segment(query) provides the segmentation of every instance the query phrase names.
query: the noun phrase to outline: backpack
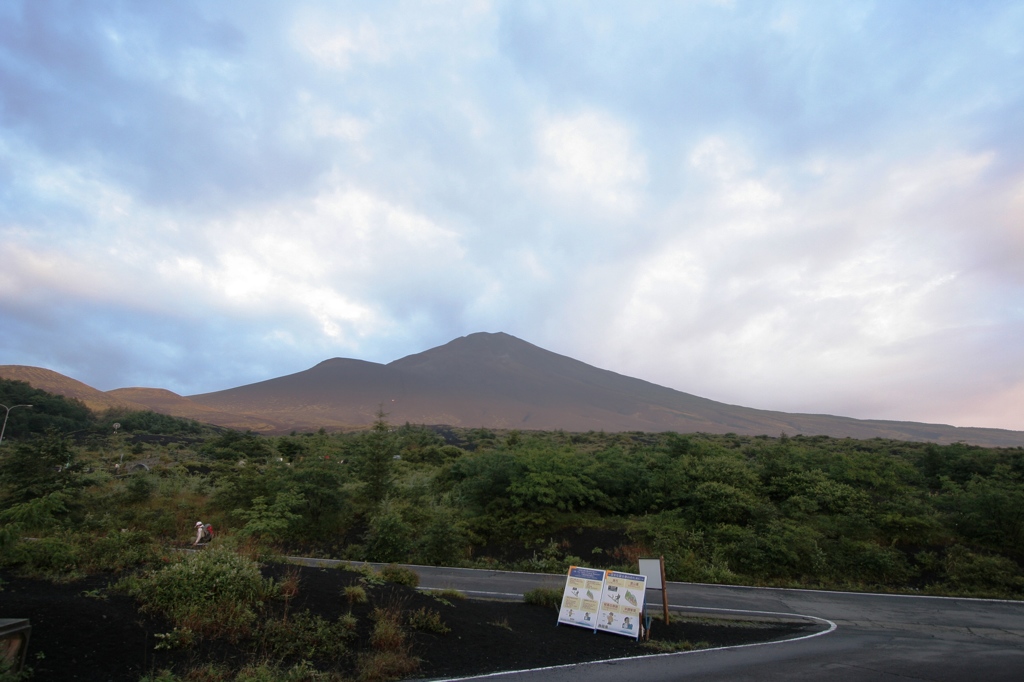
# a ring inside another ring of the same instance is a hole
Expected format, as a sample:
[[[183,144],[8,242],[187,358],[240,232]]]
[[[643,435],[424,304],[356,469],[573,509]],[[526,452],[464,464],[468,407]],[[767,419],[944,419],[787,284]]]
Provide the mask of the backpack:
[[[205,534],[207,540],[212,540],[213,536],[214,536],[214,532],[213,528],[211,524],[206,524],[203,526],[204,532],[204,536]]]

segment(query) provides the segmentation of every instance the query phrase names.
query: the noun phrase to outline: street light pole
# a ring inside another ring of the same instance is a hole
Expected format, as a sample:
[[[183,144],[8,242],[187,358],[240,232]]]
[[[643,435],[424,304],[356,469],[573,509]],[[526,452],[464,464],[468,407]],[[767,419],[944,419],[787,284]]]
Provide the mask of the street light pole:
[[[21,405],[16,405],[9,407],[5,405],[0,405],[0,407],[4,407],[6,411],[5,416],[2,427],[0,427],[0,444],[2,444],[3,436],[6,428],[6,424],[11,410],[19,407],[23,407],[30,408],[34,406],[30,404],[23,404]]]

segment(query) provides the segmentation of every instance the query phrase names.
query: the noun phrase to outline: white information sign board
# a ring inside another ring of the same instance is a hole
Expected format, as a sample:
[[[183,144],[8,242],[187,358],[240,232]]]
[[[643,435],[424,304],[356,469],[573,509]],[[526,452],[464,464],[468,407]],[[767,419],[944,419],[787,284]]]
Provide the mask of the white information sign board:
[[[639,558],[639,573],[647,577],[646,586],[649,589],[663,589],[661,577],[662,573],[662,560],[658,558]]]
[[[601,596],[606,572],[603,570],[572,566],[569,570],[563,594],[558,622],[596,630],[598,624],[599,610],[599,600]]]
[[[600,603],[598,630],[638,638],[640,634],[642,612],[644,604],[646,584],[646,576],[613,571],[606,571]]]

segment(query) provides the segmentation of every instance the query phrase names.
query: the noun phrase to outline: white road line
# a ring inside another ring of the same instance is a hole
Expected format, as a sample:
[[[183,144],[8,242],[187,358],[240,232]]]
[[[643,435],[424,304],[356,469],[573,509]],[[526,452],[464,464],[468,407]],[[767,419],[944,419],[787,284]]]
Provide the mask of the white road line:
[[[796,617],[808,619],[829,625],[827,629],[815,633],[787,639],[693,650],[689,651],[642,655],[544,667],[511,671],[505,671],[473,676],[430,680],[429,682],[457,682],[464,680],[494,678],[515,674],[540,672],[548,670],[564,669],[603,664],[655,658],[689,655],[710,652],[791,643],[810,639],[829,634],[838,629],[837,624],[827,619],[802,614],[703,607],[670,605],[673,609],[696,609],[708,611],[723,611],[741,614],[751,614]]]

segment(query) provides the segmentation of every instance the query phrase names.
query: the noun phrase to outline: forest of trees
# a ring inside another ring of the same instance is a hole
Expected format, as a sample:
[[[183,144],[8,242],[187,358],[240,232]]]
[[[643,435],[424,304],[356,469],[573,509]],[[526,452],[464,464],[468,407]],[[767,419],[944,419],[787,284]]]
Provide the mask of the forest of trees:
[[[521,432],[389,424],[383,412],[370,430],[350,433],[306,433],[272,437],[213,428],[152,413],[91,414],[80,404],[7,381],[0,383],[0,404],[32,403],[35,408],[12,412],[0,455],[0,562],[27,570],[81,572],[108,566],[97,555],[123,553],[146,544],[185,545],[197,518],[215,525],[219,541],[345,559],[562,572],[570,564],[635,570],[637,557],[664,555],[669,580],[827,588],[886,590],[1022,598],[1024,589],[1024,449],[779,435],[751,437],[728,434]]]

